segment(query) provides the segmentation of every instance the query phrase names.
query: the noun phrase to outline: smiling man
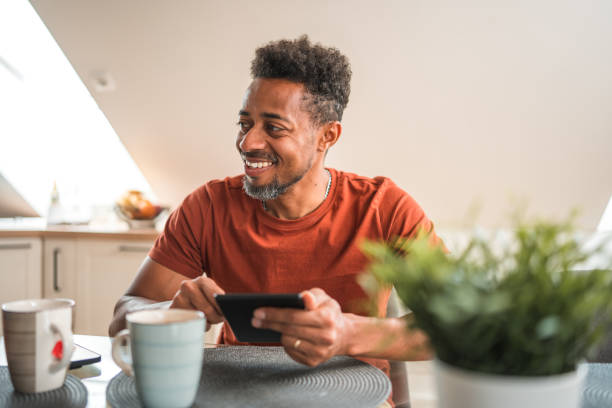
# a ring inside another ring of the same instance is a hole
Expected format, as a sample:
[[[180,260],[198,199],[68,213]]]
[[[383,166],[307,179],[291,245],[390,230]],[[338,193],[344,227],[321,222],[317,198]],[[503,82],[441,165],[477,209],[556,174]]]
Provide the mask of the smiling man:
[[[339,139],[342,133],[341,118],[349,98],[351,73],[348,59],[336,49],[311,44],[306,36],[296,40],[272,42],[257,50],[251,69],[253,78],[239,111],[236,149],[244,164],[244,175],[209,182],[192,192],[172,214],[126,295],[119,300],[110,329],[111,336],[124,326],[126,312],[146,308],[165,307],[199,309],[205,313],[209,323],[223,322],[223,317],[214,299],[215,294],[236,292],[283,293],[302,292],[306,310],[263,308],[256,311],[252,320],[253,326],[280,331],[282,345],[291,358],[313,367],[336,355],[381,359],[370,361],[388,373],[387,359],[422,359],[430,356],[425,336],[418,332],[406,330],[406,318],[384,318],[389,292],[380,293],[377,299],[380,315],[368,316],[364,309],[366,296],[356,279],[367,267],[367,260],[358,248],[363,240],[390,240],[396,237],[412,237],[421,229],[429,231],[436,242],[432,224],[417,203],[386,177],[369,178],[324,167],[325,154]],[[219,343],[240,344],[226,323],[219,338]]]

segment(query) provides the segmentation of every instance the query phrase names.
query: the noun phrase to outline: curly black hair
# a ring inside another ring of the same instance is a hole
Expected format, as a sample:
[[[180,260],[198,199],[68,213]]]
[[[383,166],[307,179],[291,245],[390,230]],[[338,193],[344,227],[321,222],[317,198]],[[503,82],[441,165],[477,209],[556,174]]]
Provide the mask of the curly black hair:
[[[303,84],[307,92],[307,109],[311,115],[313,122],[319,125],[332,121],[341,121],[344,110],[348,103],[350,91],[351,68],[347,57],[342,54],[337,49],[311,43],[306,34],[295,40],[283,40],[271,42],[257,49],[251,65],[251,74],[254,79],[261,78],[277,78]]]

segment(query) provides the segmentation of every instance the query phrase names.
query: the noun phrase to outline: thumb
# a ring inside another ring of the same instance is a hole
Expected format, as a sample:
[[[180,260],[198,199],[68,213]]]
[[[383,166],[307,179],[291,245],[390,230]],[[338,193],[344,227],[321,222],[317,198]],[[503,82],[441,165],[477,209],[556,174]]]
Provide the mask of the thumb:
[[[309,291],[304,291],[300,294],[301,296],[306,310],[312,310],[316,309],[317,305],[317,302],[314,294]]]

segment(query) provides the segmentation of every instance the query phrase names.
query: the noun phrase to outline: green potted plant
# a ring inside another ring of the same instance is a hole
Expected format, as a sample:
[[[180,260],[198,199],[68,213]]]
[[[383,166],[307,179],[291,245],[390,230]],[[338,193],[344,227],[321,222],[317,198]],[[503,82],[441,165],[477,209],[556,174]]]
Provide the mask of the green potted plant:
[[[520,224],[510,240],[497,252],[486,239],[475,236],[461,253],[447,253],[442,247],[432,245],[426,234],[419,234],[416,239],[382,243],[367,242],[362,249],[372,260],[369,269],[369,290],[374,285],[393,285],[406,307],[413,312],[411,327],[425,332],[436,355],[435,370],[440,408],[579,407],[586,366],[581,364],[599,343],[612,320],[612,265],[602,269],[577,270],[589,257],[601,252],[602,246],[586,250],[572,231],[571,222],[561,223],[538,222],[530,225]]]

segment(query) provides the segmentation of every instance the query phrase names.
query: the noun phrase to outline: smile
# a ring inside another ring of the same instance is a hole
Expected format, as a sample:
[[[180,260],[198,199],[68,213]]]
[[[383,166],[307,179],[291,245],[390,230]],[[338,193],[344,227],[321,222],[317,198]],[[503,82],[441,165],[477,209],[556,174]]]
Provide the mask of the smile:
[[[245,165],[251,168],[263,168],[268,167],[273,165],[273,163],[268,161],[262,162],[250,162],[246,160],[244,160]]]

